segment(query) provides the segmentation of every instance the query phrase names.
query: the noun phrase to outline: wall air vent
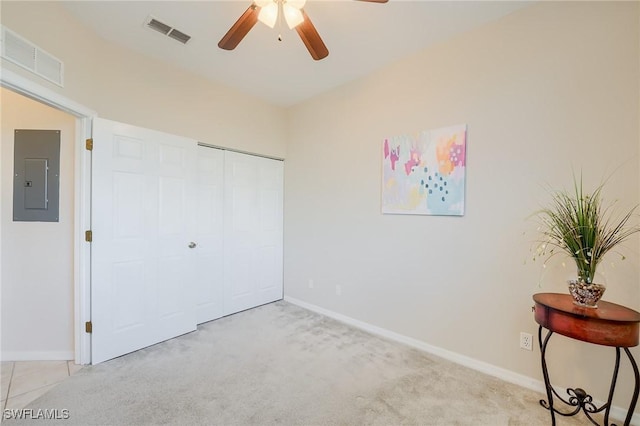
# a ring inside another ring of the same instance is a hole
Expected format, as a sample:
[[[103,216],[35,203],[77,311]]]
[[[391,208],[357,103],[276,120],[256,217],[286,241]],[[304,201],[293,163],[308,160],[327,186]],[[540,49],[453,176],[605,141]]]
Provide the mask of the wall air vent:
[[[60,60],[14,32],[3,26],[0,27],[1,47],[1,57],[59,86],[63,87],[63,64]]]
[[[192,37],[183,32],[178,30],[167,24],[151,16],[148,16],[144,26],[159,32],[180,42],[185,45]]]

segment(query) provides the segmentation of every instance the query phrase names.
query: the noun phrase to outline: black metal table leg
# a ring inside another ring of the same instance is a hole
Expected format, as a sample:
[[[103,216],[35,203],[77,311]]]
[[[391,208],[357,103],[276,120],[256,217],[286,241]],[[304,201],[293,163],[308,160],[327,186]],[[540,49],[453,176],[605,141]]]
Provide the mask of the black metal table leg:
[[[543,327],[539,325],[538,336],[539,343],[541,350],[541,360],[543,376],[547,395],[547,401],[543,400],[539,401],[542,406],[550,411],[552,422],[552,426],[555,426],[555,411],[553,407],[553,396],[545,357],[547,344],[553,332],[549,330],[543,342],[542,337],[542,331]]]
[[[625,426],[629,426],[633,415],[638,398],[640,387],[640,376],[639,372],[638,367],[629,349],[625,346],[624,350],[632,366],[634,372],[635,382],[635,386],[634,391],[631,402],[624,424]]]
[[[619,369],[620,357],[620,348],[616,347],[616,359],[608,398],[607,402],[605,406],[606,407],[604,419],[604,424],[605,426],[609,425],[609,415],[612,402]]]
[[[604,426],[610,426],[609,417],[618,376],[620,363],[620,347],[616,347],[616,358],[607,402],[600,407],[596,407],[592,401],[592,397],[580,388],[574,389],[570,388],[566,390],[569,395],[568,401],[561,397],[551,385],[550,378],[546,362],[546,352],[549,340],[553,332],[549,330],[543,340],[542,329],[544,327],[540,326],[538,332],[538,339],[541,351],[541,362],[547,400],[541,399],[538,403],[550,412],[552,426],[556,425],[555,413],[559,414],[563,416],[573,416],[582,410],[593,425],[599,425],[590,415],[604,411]],[[635,384],[634,391],[626,418],[624,422],[624,426],[630,426],[632,417],[640,394],[640,373],[636,362],[628,348],[622,348],[625,352],[632,366],[634,372]],[[554,407],[554,396],[567,405],[575,407],[574,411],[568,412],[560,411]]]

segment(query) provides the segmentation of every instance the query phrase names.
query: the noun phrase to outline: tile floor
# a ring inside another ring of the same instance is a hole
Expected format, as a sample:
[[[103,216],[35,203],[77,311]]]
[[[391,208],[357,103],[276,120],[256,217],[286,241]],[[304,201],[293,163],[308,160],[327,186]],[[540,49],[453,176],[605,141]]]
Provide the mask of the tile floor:
[[[0,363],[0,370],[1,406],[2,410],[7,409],[20,409],[25,407],[29,403],[45,393],[59,383],[80,370],[82,366],[74,364],[74,361],[26,361],[6,362],[4,361]]]

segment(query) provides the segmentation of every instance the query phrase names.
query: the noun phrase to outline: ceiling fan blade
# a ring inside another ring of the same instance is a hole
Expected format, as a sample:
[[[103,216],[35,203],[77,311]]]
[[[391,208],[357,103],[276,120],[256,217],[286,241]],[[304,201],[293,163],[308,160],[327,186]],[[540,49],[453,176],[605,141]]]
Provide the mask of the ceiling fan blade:
[[[226,50],[233,50],[242,40],[258,21],[258,16],[260,8],[256,4],[251,4],[247,9],[233,25],[220,41],[217,46]]]
[[[319,60],[328,56],[329,52],[326,46],[322,40],[315,27],[304,10],[300,9],[305,20],[302,23],[295,27],[296,30],[314,60]]]

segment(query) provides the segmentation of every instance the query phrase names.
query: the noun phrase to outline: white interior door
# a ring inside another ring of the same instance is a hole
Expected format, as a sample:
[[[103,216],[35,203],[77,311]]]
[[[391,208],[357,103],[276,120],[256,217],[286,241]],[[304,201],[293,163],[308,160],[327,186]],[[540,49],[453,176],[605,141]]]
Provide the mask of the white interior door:
[[[93,233],[91,271],[92,345],[92,363],[97,363],[194,330],[196,326],[194,279],[195,250],[189,248],[195,229],[195,181],[197,141],[102,119],[94,119],[94,147],[92,155],[92,228]]]
[[[196,284],[197,322],[198,324],[219,318],[224,315],[223,306],[223,271],[224,225],[223,216],[224,151],[214,148],[198,146],[197,173],[197,215],[196,232],[198,245],[196,253]]]
[[[225,208],[224,238],[225,242],[224,267],[224,314],[226,315],[281,299],[283,294],[283,162],[275,160],[225,151]]]

